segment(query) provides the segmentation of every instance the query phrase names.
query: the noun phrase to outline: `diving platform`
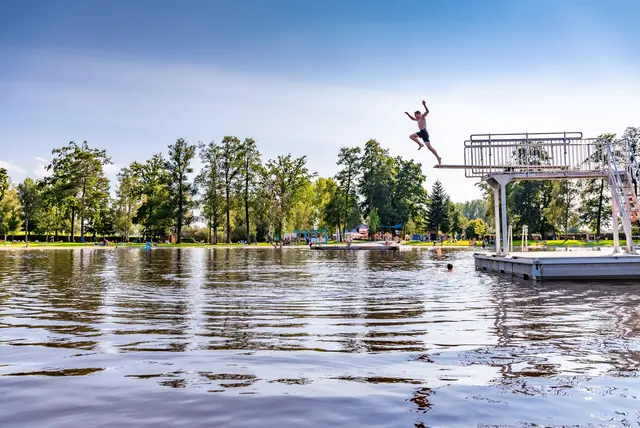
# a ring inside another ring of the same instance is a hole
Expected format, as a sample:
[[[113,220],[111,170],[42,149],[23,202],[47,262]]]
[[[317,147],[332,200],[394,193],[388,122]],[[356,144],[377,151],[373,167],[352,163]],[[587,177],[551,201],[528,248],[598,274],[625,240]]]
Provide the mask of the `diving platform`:
[[[533,281],[554,280],[624,280],[640,278],[640,255],[623,253],[613,253],[611,248],[604,248],[600,250],[554,251],[515,252],[507,255],[484,254],[478,253],[474,254],[476,270],[498,273]]]
[[[464,170],[466,178],[478,178],[488,183],[493,190],[495,236],[497,245],[495,254],[474,254],[477,269],[508,274],[531,279],[619,279],[627,278],[640,279],[640,260],[633,243],[631,223],[640,220],[640,207],[637,187],[640,182],[640,168],[631,140],[613,141],[606,138],[584,138],[581,132],[558,132],[552,133],[490,134],[473,134],[464,144],[464,165],[436,165],[435,168]],[[612,212],[613,248],[608,250],[579,252],[567,251],[511,253],[510,248],[512,227],[508,223],[506,186],[513,181],[532,180],[569,180],[574,179],[602,179],[607,181],[611,190]],[[622,251],[620,244],[620,228],[625,233],[626,245]]]

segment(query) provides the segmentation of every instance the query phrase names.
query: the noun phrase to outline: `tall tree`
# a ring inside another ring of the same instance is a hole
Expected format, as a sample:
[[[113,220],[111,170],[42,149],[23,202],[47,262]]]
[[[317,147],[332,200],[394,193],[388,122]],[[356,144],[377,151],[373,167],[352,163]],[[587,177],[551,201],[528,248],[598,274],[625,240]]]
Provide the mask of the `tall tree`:
[[[0,235],[3,235],[3,239],[6,241],[8,235],[14,235],[19,230],[21,222],[20,215],[20,204],[18,195],[16,189],[11,185],[5,192],[4,196],[0,202]]]
[[[6,191],[9,187],[10,183],[10,180],[6,169],[4,168],[0,168],[0,201],[2,200]]]
[[[27,243],[29,240],[30,232],[36,225],[36,220],[42,205],[41,195],[35,181],[30,178],[26,178],[22,183],[18,184],[17,191],[21,206],[21,216],[24,223],[24,227]]]
[[[458,209],[461,213],[464,218],[471,219],[482,218],[486,220],[487,216],[485,206],[485,201],[482,199],[478,199],[474,200],[468,201],[456,204]]]
[[[363,199],[362,204],[362,212],[369,213],[371,209],[376,208],[383,224],[392,224],[396,218],[392,205],[392,194],[396,175],[395,162],[393,158],[389,156],[388,150],[382,148],[376,140],[370,140],[366,143],[362,159],[362,173],[359,183],[359,187],[360,193]]]
[[[597,235],[601,235],[602,225],[610,219],[611,213],[610,205],[611,203],[611,191],[608,181],[603,179],[588,179],[581,182],[581,220],[585,224]],[[600,160],[608,161],[608,155],[606,151],[607,145],[614,145],[616,134],[602,134],[597,138],[601,144],[598,149],[584,162],[600,162]]]
[[[107,156],[106,151],[89,147],[88,143],[85,141],[79,145],[72,141],[66,146],[52,151],[54,157],[47,169],[52,171],[51,181],[58,193],[58,198],[61,203],[66,202],[71,205],[71,235],[70,240],[74,240],[73,233],[76,211],[80,219],[80,229],[81,239],[84,240],[85,228],[85,223],[91,211],[96,209],[108,199],[109,183],[104,174],[103,166],[111,163],[111,159]]]
[[[344,229],[342,226],[341,211],[342,205],[341,190],[336,185],[327,202],[322,209],[322,217],[326,226],[332,231],[334,227],[338,233]]]
[[[210,244],[217,244],[217,237],[218,227],[221,221],[221,209],[224,205],[223,196],[224,183],[221,168],[221,148],[212,140],[209,144],[200,143],[200,157],[203,165],[202,169],[196,178],[196,182],[201,192],[202,197],[201,204],[203,215],[206,220],[208,228],[208,238]]]
[[[184,139],[178,138],[175,143],[169,146],[168,157],[165,166],[171,178],[169,183],[170,209],[174,213],[176,236],[176,243],[181,243],[182,228],[185,221],[188,223],[187,216],[193,205],[193,197],[195,194],[195,188],[193,184],[189,182],[188,174],[192,174],[193,170],[191,163],[195,155],[196,149],[196,145],[189,145]]]
[[[358,147],[341,147],[338,156],[337,165],[341,167],[340,171],[336,174],[336,179],[342,191],[344,200],[343,209],[343,218],[344,220],[342,224],[346,226],[348,222],[348,217],[351,211],[351,203],[353,200],[351,196],[361,172],[361,149]],[[342,239],[342,232],[340,236]]]
[[[223,180],[225,203],[226,222],[225,229],[225,242],[230,243],[231,225],[230,213],[232,205],[232,200],[234,184],[240,171],[240,163],[239,156],[240,141],[237,137],[225,136],[221,143],[221,171]]]
[[[433,184],[431,193],[429,196],[430,201],[427,210],[427,222],[430,230],[435,230],[437,236],[440,231],[447,233],[450,227],[449,216],[449,198],[444,189],[441,182],[438,180]]]
[[[246,240],[248,243],[251,242],[250,235],[251,230],[250,215],[250,195],[253,193],[256,181],[261,165],[261,161],[260,154],[257,148],[256,142],[252,138],[247,138],[241,143],[238,156],[239,158],[239,172],[240,182],[243,194],[245,214]]]
[[[560,231],[567,235],[570,228],[578,226],[579,218],[577,206],[580,194],[577,183],[567,180],[557,181],[552,183],[552,196],[549,204],[543,210],[544,215],[548,223],[553,227],[555,231]]]
[[[274,218],[273,220],[276,226],[276,235],[281,239],[284,219],[288,218],[294,206],[301,196],[303,190],[308,184],[313,175],[309,173],[306,163],[306,156],[294,158],[289,154],[285,156],[280,155],[274,160],[269,160],[266,165],[262,173],[262,179],[263,187],[269,191],[268,195],[275,203]]]
[[[168,206],[169,196],[169,188],[168,184],[171,178],[165,167],[165,162],[161,154],[155,154],[143,164],[134,162],[129,166],[136,178],[140,183],[138,190],[143,202],[134,217],[134,224],[142,224],[144,238],[152,238],[162,236],[166,234],[171,226],[171,213]]]
[[[448,207],[449,213],[448,215],[450,220],[450,232],[457,238],[458,234],[462,233],[463,229],[464,229],[463,224],[463,218],[456,204],[450,202]]]
[[[338,183],[332,178],[327,178],[319,177],[313,182],[314,191],[313,204],[319,227],[334,226],[338,224],[329,222],[325,216],[325,209],[331,200],[334,194],[338,189]]]
[[[395,211],[396,217],[393,223],[406,222],[411,219],[415,220],[422,216],[425,210],[428,197],[427,191],[423,187],[426,177],[422,172],[422,165],[411,160],[406,161],[399,157],[395,158],[397,174],[392,195],[393,206]]]
[[[139,176],[136,175],[131,168],[125,167],[120,170],[117,177],[119,184],[116,193],[115,209],[116,221],[116,229],[122,233],[124,242],[129,242],[131,233],[134,225],[134,220],[138,210],[142,203],[142,196],[140,192],[141,181]]]

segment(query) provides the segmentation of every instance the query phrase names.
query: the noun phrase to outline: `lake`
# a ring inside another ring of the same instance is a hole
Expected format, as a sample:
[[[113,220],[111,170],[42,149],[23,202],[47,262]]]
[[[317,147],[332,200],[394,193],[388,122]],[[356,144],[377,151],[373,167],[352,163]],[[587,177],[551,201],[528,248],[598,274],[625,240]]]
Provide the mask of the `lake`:
[[[0,427],[191,427],[365,427],[586,426],[626,427],[640,424],[640,383],[637,378],[640,361],[640,285],[632,283],[605,284],[555,283],[534,284],[475,271],[471,251],[418,249],[398,252],[339,252],[298,249],[207,249],[203,248],[110,250],[89,249],[0,251]],[[446,272],[447,262],[455,264],[453,273]]]

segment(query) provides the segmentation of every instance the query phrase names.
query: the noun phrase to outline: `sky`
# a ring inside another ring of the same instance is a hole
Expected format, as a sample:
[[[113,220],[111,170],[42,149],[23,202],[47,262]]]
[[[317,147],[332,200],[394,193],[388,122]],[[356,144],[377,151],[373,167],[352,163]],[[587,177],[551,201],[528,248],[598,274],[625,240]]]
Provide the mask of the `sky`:
[[[284,153],[308,157],[309,168],[323,177],[335,174],[339,147],[361,145],[373,137],[393,155],[421,162],[429,187],[439,178],[454,201],[459,202],[481,197],[474,180],[464,178],[464,170],[434,170],[435,159],[407,137],[418,129],[403,113],[414,112],[425,99],[430,110],[427,123],[432,143],[447,164],[463,164],[463,144],[471,133],[582,131],[587,138],[606,132],[622,133],[627,126],[640,126],[640,28],[634,20],[640,15],[640,1],[547,0],[443,1],[398,2],[383,0],[328,0],[312,2],[292,0],[168,1],[0,0],[0,167],[7,168],[13,181],[45,176],[52,149],[76,141],[107,149],[114,163],[106,171],[114,183],[117,170],[135,160],[144,161],[181,137],[192,143],[221,140],[226,135],[255,138],[265,160]]]

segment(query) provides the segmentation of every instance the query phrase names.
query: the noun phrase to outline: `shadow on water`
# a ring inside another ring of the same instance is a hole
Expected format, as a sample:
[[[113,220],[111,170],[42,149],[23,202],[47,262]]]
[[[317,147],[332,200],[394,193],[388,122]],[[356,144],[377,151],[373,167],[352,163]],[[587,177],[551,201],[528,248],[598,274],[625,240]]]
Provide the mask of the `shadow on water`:
[[[420,249],[396,252],[279,250],[267,249],[175,249],[103,251],[88,249],[0,253],[0,394],[6,398],[0,405],[9,426],[61,426],[54,415],[65,412],[66,424],[80,425],[95,412],[94,404],[108,413],[103,425],[139,425],[144,418],[168,425],[178,416],[196,426],[246,426],[256,422],[274,426],[336,425],[347,426],[529,426],[533,424],[585,426],[603,422],[627,427],[639,421],[636,378],[640,362],[640,286],[633,284],[546,283],[539,285],[475,271],[471,251]],[[16,406],[26,394],[35,397],[32,405]],[[88,393],[93,399],[83,411],[78,405]],[[209,394],[216,394],[218,406],[212,411]],[[454,264],[454,273],[446,272],[446,263]]]

